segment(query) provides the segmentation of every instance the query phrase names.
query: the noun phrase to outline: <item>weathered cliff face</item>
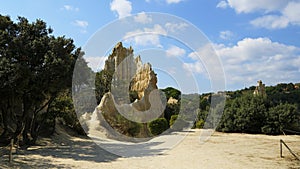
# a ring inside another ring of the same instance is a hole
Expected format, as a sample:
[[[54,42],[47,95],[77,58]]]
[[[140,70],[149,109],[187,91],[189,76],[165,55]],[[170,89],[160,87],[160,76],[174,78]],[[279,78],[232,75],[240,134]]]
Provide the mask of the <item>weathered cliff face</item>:
[[[122,43],[120,41],[114,48],[112,52],[106,61],[105,60],[105,65],[104,69],[112,74],[113,74],[111,90],[114,97],[119,104],[120,98],[116,99],[116,97],[123,97],[123,103],[129,103],[127,98],[130,91],[135,91],[138,95],[138,100],[148,97],[151,91],[157,89],[157,79],[156,75],[153,70],[150,63],[143,64],[141,60],[140,56],[134,58],[133,53],[133,48],[127,48],[123,47]]]
[[[109,71],[114,73],[120,63],[127,57],[133,57],[133,49],[131,47],[128,49],[124,47],[123,46],[121,42],[119,42],[114,48],[112,52],[112,54],[110,54],[108,58],[105,62],[105,66],[104,69]]]
[[[144,97],[145,95],[149,95],[149,92],[155,89],[157,89],[157,79],[156,75],[152,69],[150,64],[148,63],[147,63],[139,67],[138,68],[136,73],[134,76],[131,81],[130,90],[132,91],[136,91],[138,94],[138,98],[140,99]],[[140,57],[138,57],[139,59],[140,61]]]
[[[163,115],[164,106],[160,100],[160,94],[157,89],[157,78],[155,73],[149,63],[143,64],[141,60],[140,56],[134,58],[132,48],[125,48],[120,41],[114,48],[112,52],[106,61],[104,69],[114,75],[112,78],[111,92],[106,93],[102,98],[100,104],[98,108],[103,114],[107,121],[113,123],[118,123],[114,117],[117,117],[119,112],[123,117],[132,121],[140,122],[145,123],[148,119],[152,120],[158,117]],[[133,91],[136,92],[138,96],[136,101],[131,104],[129,100],[129,93]],[[139,135],[140,137],[144,137],[150,135],[146,126],[140,130]],[[115,124],[109,124],[112,126]],[[131,113],[130,115],[127,113]]]

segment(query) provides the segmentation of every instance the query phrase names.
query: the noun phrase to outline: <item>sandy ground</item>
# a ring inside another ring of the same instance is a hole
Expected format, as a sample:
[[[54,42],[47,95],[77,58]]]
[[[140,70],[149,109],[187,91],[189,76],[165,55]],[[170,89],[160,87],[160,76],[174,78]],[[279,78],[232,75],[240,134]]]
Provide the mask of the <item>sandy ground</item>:
[[[283,152],[284,158],[280,158],[279,153],[279,140],[283,139],[287,144],[296,154],[300,155],[300,136],[291,135],[287,136],[269,136],[263,135],[235,134],[222,133],[216,132],[211,136],[209,140],[202,144],[198,141],[201,130],[192,130],[182,142],[172,149],[163,154],[152,156],[146,156],[123,158],[110,153],[97,146],[91,139],[72,137],[68,135],[61,136],[56,135],[53,143],[49,144],[49,140],[45,139],[40,141],[41,144],[47,144],[47,146],[35,146],[26,151],[20,151],[14,155],[13,163],[9,164],[7,155],[0,154],[0,168],[83,168],[90,169],[94,168],[109,169],[121,169],[125,168],[136,169],[180,169],[189,168],[193,169],[204,168],[260,168],[300,168],[300,163],[284,147]]]

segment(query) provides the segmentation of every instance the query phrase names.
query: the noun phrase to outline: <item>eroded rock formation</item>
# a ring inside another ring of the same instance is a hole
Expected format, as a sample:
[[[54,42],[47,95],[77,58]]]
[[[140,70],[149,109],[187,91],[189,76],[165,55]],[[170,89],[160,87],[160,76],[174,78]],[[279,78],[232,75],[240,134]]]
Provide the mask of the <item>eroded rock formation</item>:
[[[114,118],[118,116],[117,114],[119,113],[127,119],[136,122],[148,122],[147,119],[155,119],[160,116],[163,116],[164,105],[160,98],[160,94],[157,88],[157,78],[155,72],[153,71],[150,63],[143,64],[141,60],[140,56],[134,58],[133,52],[133,48],[125,48],[120,41],[114,48],[112,52],[106,61],[104,69],[112,74],[113,74],[111,86],[111,90],[103,96],[99,105],[97,109],[98,113],[102,113],[104,118],[109,122],[114,123],[116,122]],[[134,103],[130,103],[129,98],[129,92],[137,92],[137,100],[134,101]],[[139,132],[139,136],[145,137],[150,133],[147,131],[147,126],[143,126]]]
[[[253,93],[255,95],[261,96],[265,97],[266,96],[265,85],[265,83],[264,85],[260,79],[258,82],[257,80],[257,85]]]

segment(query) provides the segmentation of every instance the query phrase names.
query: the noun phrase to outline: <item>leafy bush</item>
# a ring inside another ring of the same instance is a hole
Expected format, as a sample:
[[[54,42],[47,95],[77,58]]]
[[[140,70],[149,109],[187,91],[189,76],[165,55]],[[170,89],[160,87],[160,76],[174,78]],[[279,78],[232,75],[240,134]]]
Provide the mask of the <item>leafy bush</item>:
[[[164,118],[158,118],[158,119],[151,121],[148,125],[149,131],[150,129],[151,134],[156,135],[158,135],[162,133],[166,130],[168,129],[168,123],[166,119]]]
[[[174,115],[178,115],[180,111],[180,104],[167,104],[165,109],[164,112],[164,117],[169,123],[170,121],[172,116]],[[170,126],[173,124],[169,124]]]
[[[199,129],[203,128],[205,122],[203,121],[205,120],[200,119],[200,120],[196,122],[195,127],[195,128],[199,128]]]
[[[48,114],[46,115],[49,117],[45,117],[43,118],[48,120],[43,123],[47,123],[47,121],[52,122],[50,123],[55,123],[55,119],[58,118],[62,118],[64,121],[66,126],[70,127],[72,129],[81,135],[86,135],[81,125],[78,120],[73,104],[70,91],[67,91],[63,93],[54,100]]]
[[[178,117],[178,115],[172,115],[169,123],[171,127],[173,124],[174,124]]]

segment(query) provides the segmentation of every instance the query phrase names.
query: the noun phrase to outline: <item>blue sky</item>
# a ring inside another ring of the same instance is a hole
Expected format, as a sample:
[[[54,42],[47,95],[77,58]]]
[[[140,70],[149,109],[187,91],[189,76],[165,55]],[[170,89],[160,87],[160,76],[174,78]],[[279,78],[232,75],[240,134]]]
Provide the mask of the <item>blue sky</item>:
[[[225,74],[226,84],[226,90],[233,90],[255,85],[257,80],[261,80],[268,85],[274,85],[278,83],[300,82],[300,0],[294,0],[179,0],[92,0],[88,1],[78,0],[21,0],[1,1],[0,15],[9,15],[14,20],[19,16],[23,16],[32,21],[39,18],[43,20],[54,29],[54,35],[59,36],[64,35],[73,39],[78,47],[86,45],[95,33],[118,19],[133,15],[143,22],[156,22],[148,12],[158,12],[171,14],[179,17],[199,28],[209,40],[220,60]],[[153,62],[160,60],[157,64],[152,62],[153,67],[157,67],[159,87],[173,86],[182,89],[187,93],[196,92],[206,92],[214,90],[212,86],[211,78],[216,72],[213,66],[204,64],[208,50],[191,49],[179,42],[163,36],[152,35],[132,38],[124,42],[125,46],[132,45],[137,54],[144,55],[144,60]],[[87,56],[87,60],[94,69],[103,65],[104,56],[94,56]],[[139,30],[153,30],[163,34],[167,25],[158,24],[151,26]],[[155,59],[150,54],[163,55],[164,59]],[[174,75],[180,75],[184,81],[176,83],[179,79]],[[184,26],[178,22],[176,29]],[[191,87],[194,82],[198,87]],[[184,71],[192,72],[193,76]],[[130,30],[131,33],[138,30]],[[180,62],[169,60],[180,60]],[[190,83],[188,79],[193,79]]]

